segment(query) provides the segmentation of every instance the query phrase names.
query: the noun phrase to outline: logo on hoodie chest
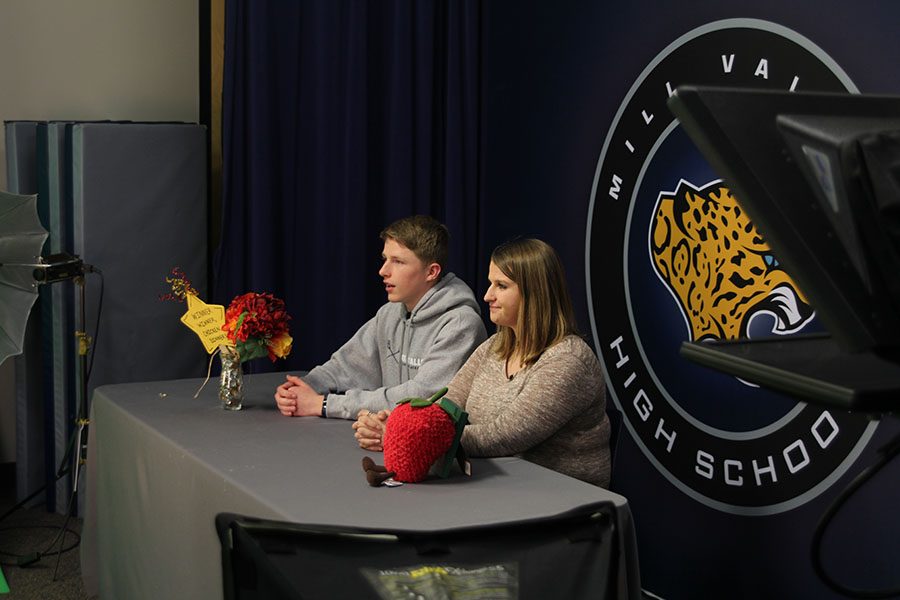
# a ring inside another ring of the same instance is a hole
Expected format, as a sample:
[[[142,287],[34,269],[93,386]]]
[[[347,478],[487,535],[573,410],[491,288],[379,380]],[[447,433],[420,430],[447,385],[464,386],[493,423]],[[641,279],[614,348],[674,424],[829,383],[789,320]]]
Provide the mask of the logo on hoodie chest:
[[[423,363],[423,359],[421,357],[417,357],[409,356],[405,354],[401,354],[400,359],[402,364],[412,368],[418,369],[421,365]]]
[[[387,343],[388,354],[397,361],[400,365],[405,366],[411,369],[417,369],[424,363],[424,358],[417,356],[412,356],[402,351],[402,347],[395,339],[393,343],[390,339]]]

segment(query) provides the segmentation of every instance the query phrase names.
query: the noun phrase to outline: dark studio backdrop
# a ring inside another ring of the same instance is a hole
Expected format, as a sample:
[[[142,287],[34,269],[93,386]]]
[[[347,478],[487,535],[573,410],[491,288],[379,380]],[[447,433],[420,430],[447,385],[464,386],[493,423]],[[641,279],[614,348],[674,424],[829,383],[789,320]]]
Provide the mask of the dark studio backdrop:
[[[900,94],[900,4],[873,1],[733,2],[512,2],[240,2],[227,2],[223,124],[224,148],[223,243],[216,257],[214,302],[222,303],[247,290],[270,291],[287,300],[296,346],[286,365],[252,362],[253,368],[304,369],[323,361],[385,301],[379,278],[380,229],[388,222],[411,213],[429,213],[446,222],[453,235],[450,268],[482,295],[489,253],[496,244],[517,235],[539,236],[557,248],[566,266],[580,326],[601,357],[609,384],[609,404],[626,414],[614,475],[615,489],[628,498],[635,517],[644,588],[667,598],[716,597],[836,598],[816,577],[809,559],[809,544],[818,518],[845,485],[875,459],[876,449],[899,431],[897,419],[871,423],[858,416],[805,408],[795,401],[688,363],[677,355],[678,345],[690,336],[669,290],[653,270],[646,240],[657,197],[686,179],[699,186],[716,178],[665,110],[666,84],[699,83]],[[900,468],[894,463],[853,499],[825,539],[826,566],[848,586],[879,588],[900,586],[894,572],[900,558],[900,526],[892,511],[898,499]],[[667,434],[672,448],[716,448],[710,462],[681,469],[666,462]],[[663,405],[677,406],[678,415],[710,438],[709,447],[659,417]],[[624,352],[649,384],[636,396],[618,363]],[[607,193],[613,173],[624,177],[621,196],[613,202]],[[757,444],[750,450],[727,445],[749,440]],[[820,327],[814,318],[804,330]]]
[[[482,226],[479,181],[482,165],[480,146],[480,30],[479,3],[231,2],[226,4],[226,44],[223,89],[223,243],[215,259],[216,299],[224,304],[240,292],[266,289],[285,299],[293,320],[294,348],[286,364],[291,368],[308,368],[323,361],[364,322],[385,299],[380,277],[381,229],[394,220],[413,214],[431,214],[443,221],[453,233],[449,268],[471,283],[482,254],[477,246]],[[257,361],[250,368],[266,368]]]

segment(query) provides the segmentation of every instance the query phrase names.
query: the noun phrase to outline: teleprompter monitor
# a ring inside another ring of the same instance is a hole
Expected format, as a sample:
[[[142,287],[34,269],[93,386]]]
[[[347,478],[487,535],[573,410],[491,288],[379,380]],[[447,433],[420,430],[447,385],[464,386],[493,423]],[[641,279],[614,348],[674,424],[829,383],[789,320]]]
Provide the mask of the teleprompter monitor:
[[[831,336],[824,337],[682,345],[682,354],[697,361],[811,400],[822,400],[845,408],[878,412],[900,410],[900,202],[900,97],[683,86],[669,100],[670,109],[717,173],[723,178],[787,271],[816,310]]]
[[[541,519],[449,530],[395,530],[302,524],[260,519],[226,512],[216,515],[216,527],[222,547],[223,585],[225,600],[272,600],[351,598],[383,600],[403,600],[409,598],[518,598],[522,600],[553,598],[592,599],[623,598],[615,572],[618,557],[614,550],[617,533],[606,502],[588,504],[571,512]]]

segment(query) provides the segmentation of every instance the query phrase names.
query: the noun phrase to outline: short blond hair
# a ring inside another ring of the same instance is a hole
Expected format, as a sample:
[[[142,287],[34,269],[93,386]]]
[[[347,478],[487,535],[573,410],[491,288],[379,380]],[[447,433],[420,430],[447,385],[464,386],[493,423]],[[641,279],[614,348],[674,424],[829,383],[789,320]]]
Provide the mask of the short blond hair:
[[[396,221],[387,226],[379,235],[382,240],[392,239],[410,250],[427,265],[433,263],[440,265],[442,274],[448,257],[449,237],[448,228],[432,217],[425,215],[414,215]]]
[[[498,246],[491,255],[491,261],[508,277],[518,285],[522,300],[517,319],[518,340],[512,327],[498,326],[498,337],[493,349],[501,359],[506,360],[518,350],[522,364],[532,365],[546,349],[557,343],[568,335],[577,333],[574,311],[567,285],[564,269],[557,253],[549,244],[537,239],[526,238],[511,241]]]

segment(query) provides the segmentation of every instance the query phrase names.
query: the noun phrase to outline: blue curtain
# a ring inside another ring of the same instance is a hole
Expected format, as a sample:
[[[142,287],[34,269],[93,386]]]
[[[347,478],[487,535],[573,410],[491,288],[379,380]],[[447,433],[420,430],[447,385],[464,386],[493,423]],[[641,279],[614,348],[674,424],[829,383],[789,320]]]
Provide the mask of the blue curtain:
[[[487,254],[480,246],[480,19],[478,2],[309,0],[301,2],[230,0],[226,1],[225,62],[223,89],[223,202],[222,242],[215,256],[213,301],[226,305],[235,295],[249,291],[269,291],[284,299],[291,315],[295,347],[286,364],[259,360],[248,363],[253,370],[310,368],[324,360],[386,300],[378,273],[381,248],[378,232],[391,221],[412,214],[430,214],[448,225],[452,235],[449,268],[475,288]]]

